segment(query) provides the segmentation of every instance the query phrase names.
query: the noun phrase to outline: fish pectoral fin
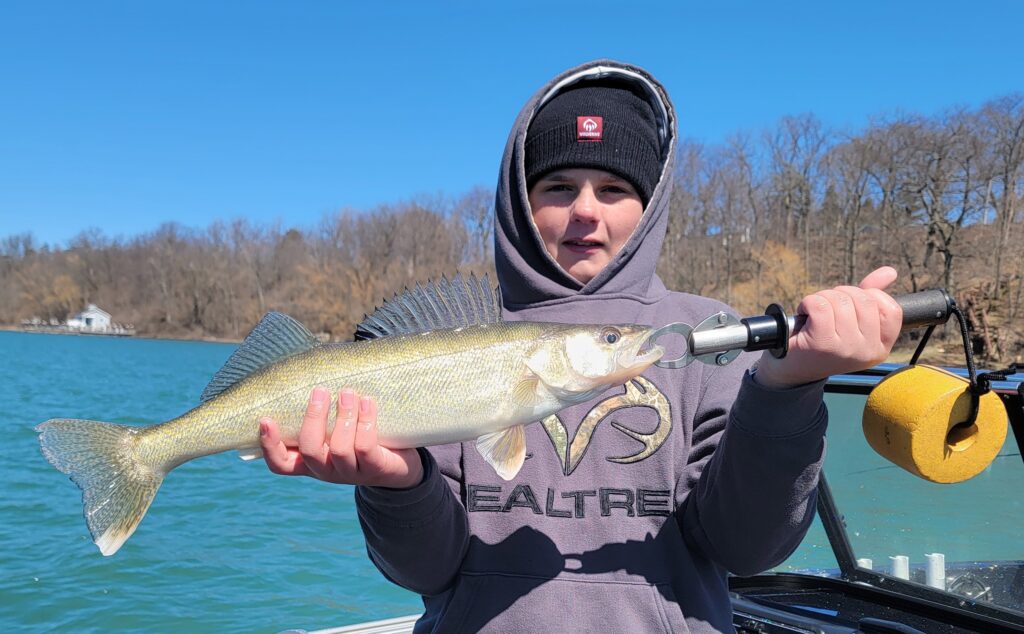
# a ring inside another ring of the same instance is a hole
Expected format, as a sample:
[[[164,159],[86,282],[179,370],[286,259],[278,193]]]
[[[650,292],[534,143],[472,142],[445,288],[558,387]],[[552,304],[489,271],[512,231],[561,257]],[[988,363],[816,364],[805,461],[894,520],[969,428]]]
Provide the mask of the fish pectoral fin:
[[[526,438],[524,426],[518,425],[504,430],[484,435],[477,439],[476,446],[481,455],[495,470],[500,477],[507,481],[513,479],[519,472],[525,460],[526,452]]]
[[[516,404],[526,407],[531,408],[540,402],[541,398],[537,388],[541,380],[535,374],[529,373],[528,376],[524,377],[513,387],[512,396]]]
[[[244,448],[238,450],[239,457],[244,461],[249,461],[262,458],[263,454],[261,447],[252,447],[250,448]]]

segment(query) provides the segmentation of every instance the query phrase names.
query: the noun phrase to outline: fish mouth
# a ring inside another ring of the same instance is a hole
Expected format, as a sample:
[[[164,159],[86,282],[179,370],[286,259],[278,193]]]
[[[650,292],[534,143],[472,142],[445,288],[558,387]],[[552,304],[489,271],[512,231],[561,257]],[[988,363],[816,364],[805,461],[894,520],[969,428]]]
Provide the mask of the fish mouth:
[[[626,370],[634,370],[638,369],[641,371],[658,361],[664,354],[666,350],[662,346],[655,344],[652,337],[654,330],[650,329],[646,336],[639,337],[637,342],[624,352],[619,361],[620,366]]]

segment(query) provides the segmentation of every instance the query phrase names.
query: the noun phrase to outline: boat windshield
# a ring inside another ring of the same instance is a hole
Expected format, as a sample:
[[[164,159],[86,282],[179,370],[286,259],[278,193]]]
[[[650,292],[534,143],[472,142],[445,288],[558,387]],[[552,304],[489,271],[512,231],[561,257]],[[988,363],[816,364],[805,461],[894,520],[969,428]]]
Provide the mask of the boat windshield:
[[[966,600],[1024,613],[1024,463],[1011,425],[1004,446],[990,466],[974,478],[958,484],[937,484],[922,479],[880,457],[866,442],[861,424],[867,389],[851,389],[852,382],[833,381],[826,399],[830,415],[824,471],[827,489],[816,520],[800,548],[774,571],[841,577],[875,585],[910,584],[936,589]],[[1004,404],[1020,407],[1013,382],[1004,391]]]

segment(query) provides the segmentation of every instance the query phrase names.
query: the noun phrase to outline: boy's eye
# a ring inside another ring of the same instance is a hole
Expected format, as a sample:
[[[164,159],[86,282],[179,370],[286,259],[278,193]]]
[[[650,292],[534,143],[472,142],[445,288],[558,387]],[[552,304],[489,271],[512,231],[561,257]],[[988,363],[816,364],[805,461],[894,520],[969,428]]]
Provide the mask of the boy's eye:
[[[624,194],[635,194],[635,192],[631,186],[620,182],[618,183],[610,183],[605,185],[602,189],[605,192],[617,195]]]
[[[545,189],[545,191],[552,192],[556,192],[569,191],[570,187],[565,184],[552,184]]]

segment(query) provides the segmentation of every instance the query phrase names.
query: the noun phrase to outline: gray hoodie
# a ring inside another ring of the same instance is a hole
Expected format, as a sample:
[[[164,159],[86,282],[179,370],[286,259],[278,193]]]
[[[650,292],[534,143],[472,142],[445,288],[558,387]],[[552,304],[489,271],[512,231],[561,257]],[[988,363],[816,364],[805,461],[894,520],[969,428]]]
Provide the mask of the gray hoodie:
[[[470,442],[421,450],[425,467],[424,482],[409,490],[357,487],[357,506],[371,559],[391,581],[423,595],[425,610],[416,632],[650,631],[733,632],[726,574],[751,575],[780,563],[796,548],[812,520],[827,419],[820,383],[787,390],[769,390],[756,385],[747,371],[754,357],[746,354],[724,368],[694,363],[682,369],[650,368],[638,379],[527,427],[528,460],[513,481],[502,481]],[[535,94],[516,119],[503,158],[496,202],[496,263],[506,319],[574,323],[636,323],[658,326],[677,321],[694,324],[727,307],[715,300],[667,290],[655,272],[668,220],[676,130],[675,112],[662,86],[641,68],[601,59],[564,72]],[[659,183],[634,234],[607,267],[586,285],[574,280],[547,254],[530,216],[523,165],[524,142],[529,122],[541,103],[567,84],[608,75],[628,76],[646,87],[656,113],[663,117],[665,163]]]

